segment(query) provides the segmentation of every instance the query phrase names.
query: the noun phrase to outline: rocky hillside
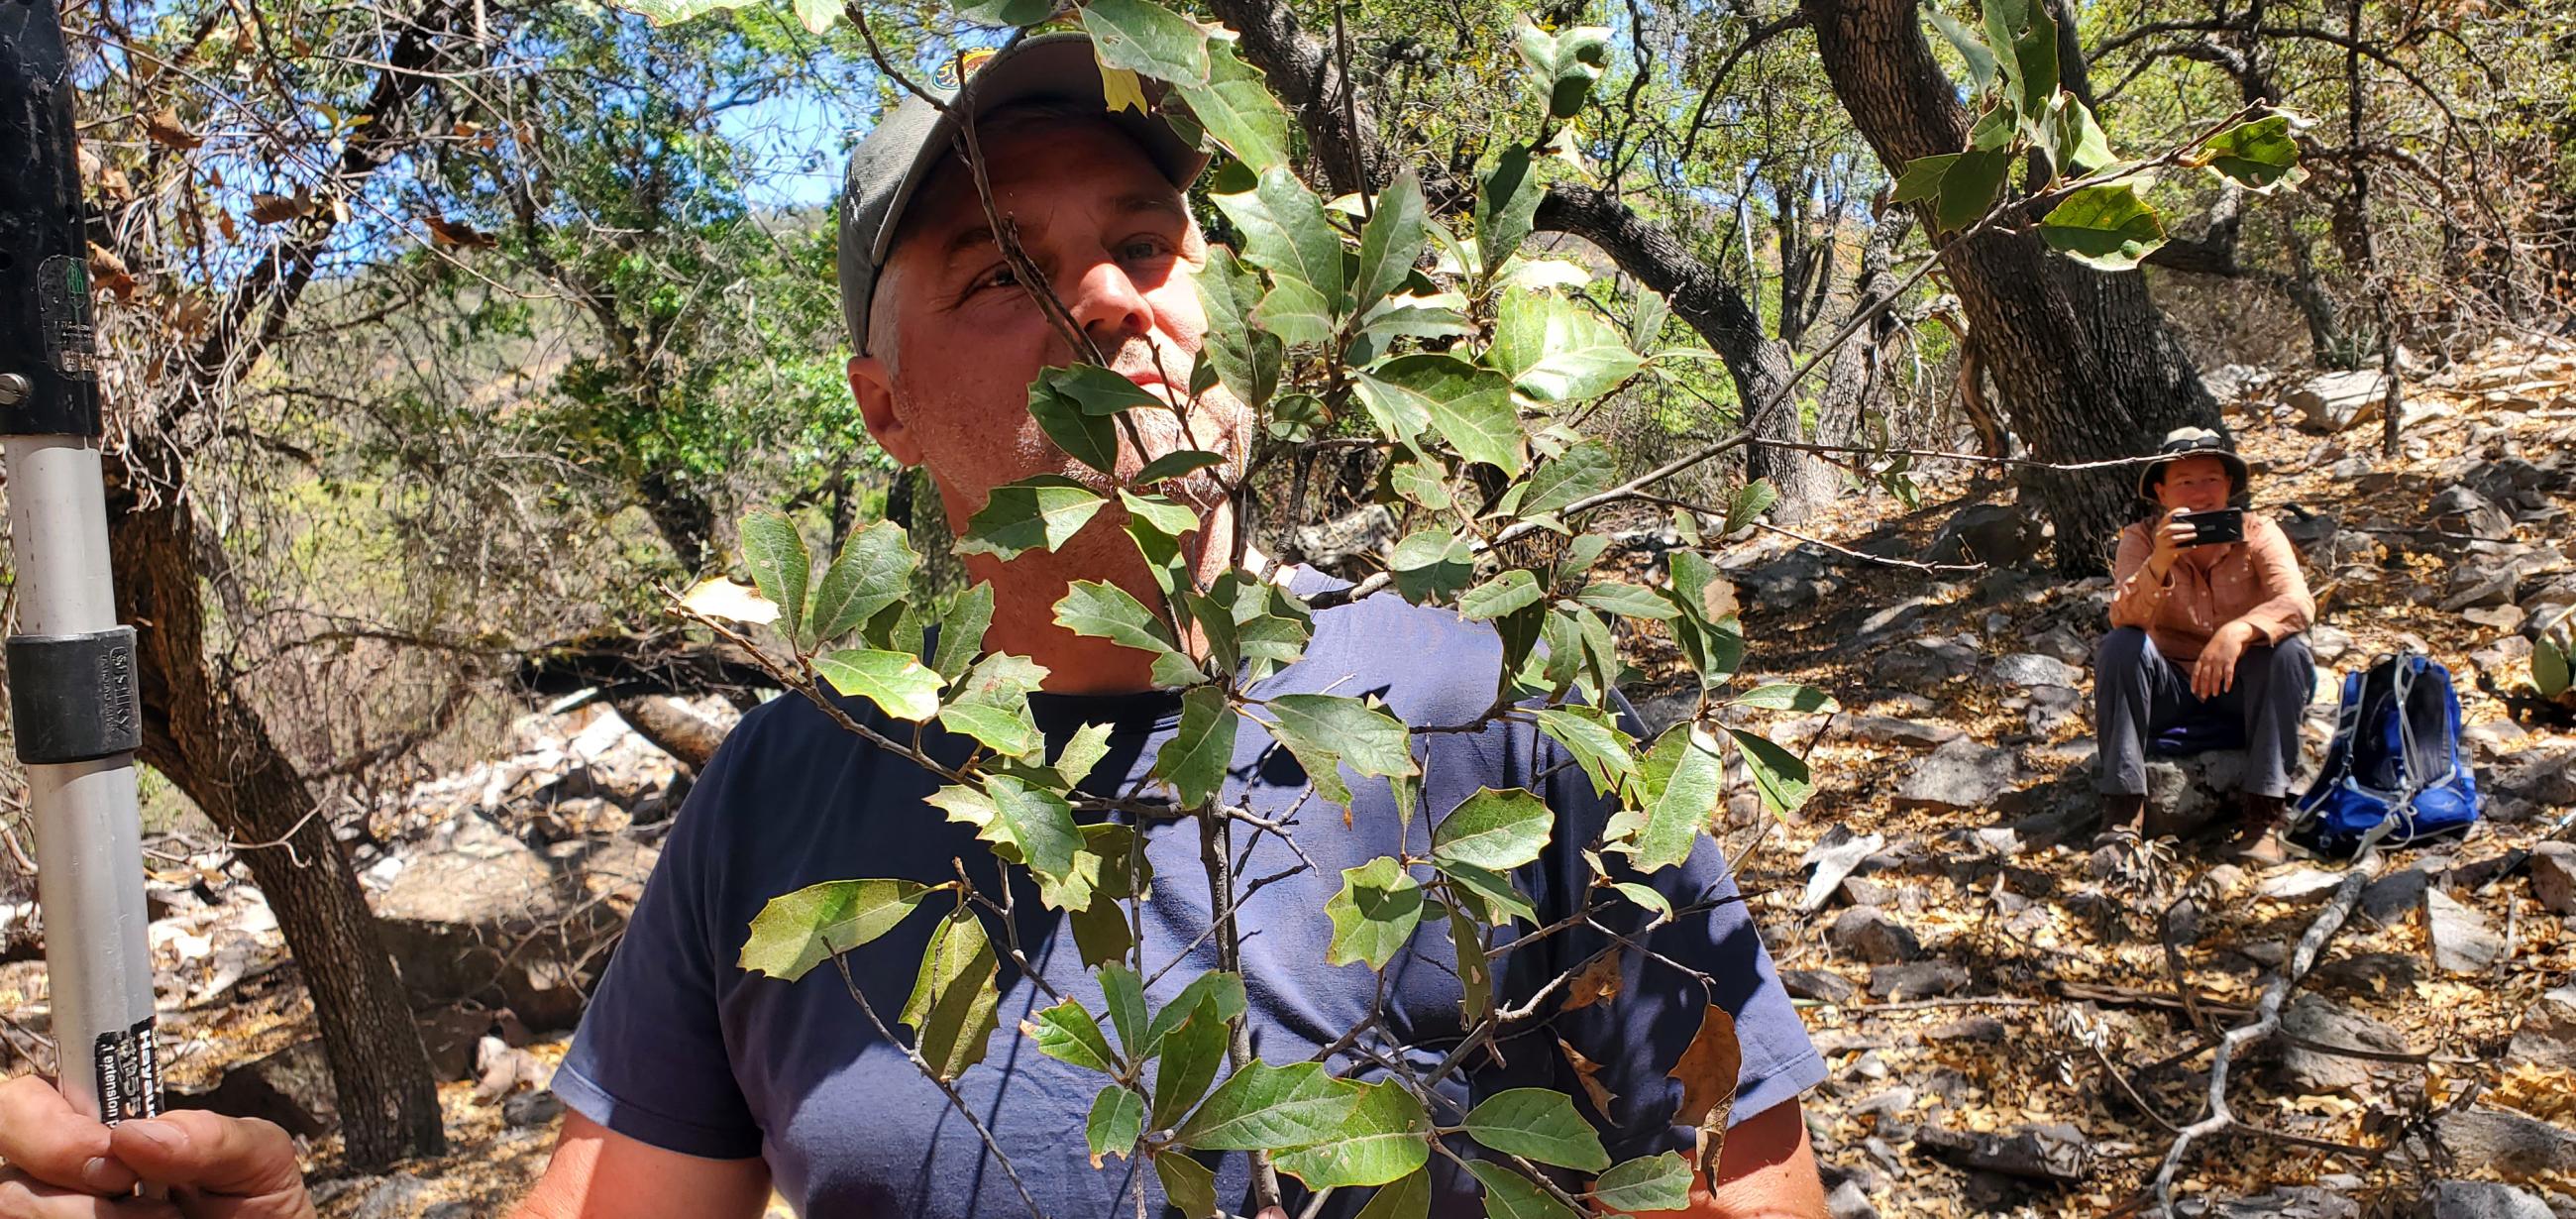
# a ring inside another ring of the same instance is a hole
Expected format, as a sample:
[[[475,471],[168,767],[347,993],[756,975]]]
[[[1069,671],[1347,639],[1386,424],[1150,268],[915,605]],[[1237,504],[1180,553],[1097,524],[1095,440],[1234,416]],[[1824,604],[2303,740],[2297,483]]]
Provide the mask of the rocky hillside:
[[[2197,1214],[2576,1215],[2576,848],[2539,842],[2576,799],[2576,716],[2528,696],[2526,632],[2576,603],[2566,515],[2576,507],[2576,355],[2515,348],[2411,387],[2403,460],[2379,462],[2370,373],[2287,384],[2233,372],[2231,418],[2259,472],[2258,507],[2279,516],[2303,550],[2321,603],[2310,765],[2330,728],[2337,675],[2401,647],[2431,653],[2458,677],[2488,821],[2462,841],[2377,860],[2360,880],[2310,862],[2248,872],[2194,842],[2142,851],[2093,848],[2088,650],[2103,628],[2108,581],[2059,582],[2040,565],[2046,538],[1998,482],[1963,474],[1930,483],[1926,506],[1906,516],[1886,497],[1848,498],[1804,540],[1765,533],[1724,553],[1746,609],[1754,666],[1833,691],[1843,710],[1768,726],[1815,763],[1820,792],[1794,826],[1763,819],[1748,788],[1736,802],[1725,842],[1834,1075],[1806,1103],[1837,1216],[2125,1213],[2208,1103],[2215,1040],[2275,1009],[2278,1029],[2235,1050],[2225,1081],[2235,1127],[2196,1134],[2170,1179]],[[424,783],[344,830],[442,1072],[455,1154],[384,1177],[336,1178],[330,1093],[301,989],[266,906],[218,844],[174,838],[154,844],[152,929],[176,1100],[272,1117],[303,1136],[331,1219],[498,1214],[540,1169],[561,1109],[541,1086],[655,855],[685,780],[604,707],[522,720],[499,759]],[[0,963],[0,1043],[41,1062],[46,1005],[39,962]],[[2171,801],[2214,801],[2236,759],[2219,754],[2159,766],[2158,792]],[[1675,540],[1649,531],[1624,538],[1641,573]],[[1641,668],[1669,669],[1659,639],[1631,640]],[[1651,685],[1635,692],[1648,716],[1672,713]],[[2508,854],[2538,845],[2527,869],[2504,875]],[[2303,936],[2324,944],[2313,963],[2293,960]]]

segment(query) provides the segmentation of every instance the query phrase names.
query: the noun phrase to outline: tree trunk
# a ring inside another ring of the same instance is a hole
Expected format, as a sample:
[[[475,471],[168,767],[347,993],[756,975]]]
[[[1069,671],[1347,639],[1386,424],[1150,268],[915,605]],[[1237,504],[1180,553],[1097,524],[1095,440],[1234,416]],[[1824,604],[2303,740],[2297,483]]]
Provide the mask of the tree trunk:
[[[1937,238],[1942,261],[1967,315],[1980,358],[2000,389],[2007,417],[2040,461],[2069,462],[2106,459],[2139,453],[2173,425],[2218,423],[2217,407],[2163,325],[2138,272],[2100,274],[2052,256],[2035,234],[1990,230],[1971,238]],[[1965,146],[1968,123],[1953,83],[1930,53],[1911,0],[1802,0],[1830,82],[1844,107],[1892,174],[1918,157],[1956,152]],[[2056,524],[2058,570],[2078,576],[2106,571],[2115,533],[2131,516],[2132,486],[2120,471],[2032,471],[2023,474],[2023,487]]]
[[[279,748],[256,710],[235,698],[207,663],[196,524],[184,492],[173,491],[149,507],[120,492],[112,503],[111,554],[121,619],[138,627],[139,684],[146,713],[141,759],[165,774],[232,839],[273,911],[310,994],[333,1076],[349,1164],[360,1171],[378,1171],[402,1157],[445,1153],[442,1116],[426,1052],[364,895],[301,773]],[[171,457],[155,438],[140,434],[133,441],[143,461]]]
[[[1572,233],[1599,247],[1640,284],[1667,297],[1674,314],[1704,337],[1729,371],[1745,416],[1742,424],[1763,439],[1807,441],[1797,396],[1786,392],[1795,361],[1788,345],[1765,334],[1760,320],[1738,289],[1695,257],[1668,231],[1645,221],[1634,210],[1599,190],[1557,183],[1543,197],[1534,220],[1539,230]],[[1747,476],[1771,479],[1782,493],[1774,518],[1792,524],[1833,493],[1838,484],[1830,467],[1809,452],[1758,444],[1747,447]]]
[[[643,509],[671,549],[682,570],[693,577],[705,573],[712,562],[722,562],[721,550],[715,544],[717,516],[714,506],[685,483],[684,477],[658,468],[643,475],[636,485]]]

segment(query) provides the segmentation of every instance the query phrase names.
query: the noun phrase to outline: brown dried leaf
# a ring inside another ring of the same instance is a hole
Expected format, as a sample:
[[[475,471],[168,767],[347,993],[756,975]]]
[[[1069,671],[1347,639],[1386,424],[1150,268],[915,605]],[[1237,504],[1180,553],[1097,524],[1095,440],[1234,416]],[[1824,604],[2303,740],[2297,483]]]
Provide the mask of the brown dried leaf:
[[[1739,613],[1740,604],[1735,587],[1732,582],[1721,576],[1710,578],[1702,593],[1703,610],[1707,620],[1713,623]]]
[[[120,300],[129,300],[137,284],[127,267],[113,251],[94,242],[88,245],[88,268],[93,287],[99,290],[115,293]]]
[[[299,190],[293,197],[262,193],[254,194],[250,217],[255,223],[266,224],[282,223],[308,215],[314,210],[309,193]]]
[[[178,117],[174,109],[166,108],[143,119],[146,135],[155,142],[178,151],[190,151],[202,145],[203,139],[188,130]]]
[[[1622,989],[1622,953],[1613,949],[1595,958],[1571,979],[1564,1010],[1574,1010],[1615,999]]]
[[[1589,1059],[1560,1037],[1558,1041],[1561,1050],[1576,1074],[1579,1082],[1599,1113],[1607,1116],[1617,1097],[1595,1078],[1602,1066]]]
[[[1715,1171],[1741,1071],[1741,1049],[1732,1015],[1714,1004],[1705,1009],[1702,1023],[1691,1043],[1667,1075],[1682,1082],[1683,1094],[1676,1121],[1697,1126],[1699,1133],[1699,1166],[1706,1171]]]
[[[469,249],[489,249],[497,246],[497,240],[493,235],[479,231],[468,225],[450,221],[440,217],[430,217],[426,221],[434,246]]]

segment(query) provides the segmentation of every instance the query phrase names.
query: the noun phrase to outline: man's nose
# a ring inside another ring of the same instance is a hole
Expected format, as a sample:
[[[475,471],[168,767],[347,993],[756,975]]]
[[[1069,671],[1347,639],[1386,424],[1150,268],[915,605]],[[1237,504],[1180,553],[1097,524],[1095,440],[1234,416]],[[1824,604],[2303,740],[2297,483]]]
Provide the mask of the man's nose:
[[[1151,306],[1140,289],[1115,259],[1101,258],[1082,269],[1068,307],[1075,324],[1081,327],[1105,356],[1112,355],[1129,340],[1149,334],[1153,325]]]

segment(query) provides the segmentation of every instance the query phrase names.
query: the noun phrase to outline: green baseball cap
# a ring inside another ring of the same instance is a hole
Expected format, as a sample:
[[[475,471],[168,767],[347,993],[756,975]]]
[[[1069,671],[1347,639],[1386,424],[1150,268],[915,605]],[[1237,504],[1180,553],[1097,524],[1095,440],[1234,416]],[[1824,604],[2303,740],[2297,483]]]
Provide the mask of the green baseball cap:
[[[1164,89],[1159,81],[1140,77],[1149,113],[1109,109],[1090,36],[1075,32],[1031,37],[982,59],[966,56],[963,88],[932,88],[951,107],[947,113],[918,96],[910,95],[885,115],[851,153],[840,207],[838,274],[844,317],[854,350],[864,354],[873,292],[909,203],[947,157],[957,156],[958,113],[978,116],[1014,104],[1044,100],[1099,108],[1105,118],[1128,134],[1176,187],[1185,188],[1206,166],[1210,156],[1171,127],[1158,111]]]

